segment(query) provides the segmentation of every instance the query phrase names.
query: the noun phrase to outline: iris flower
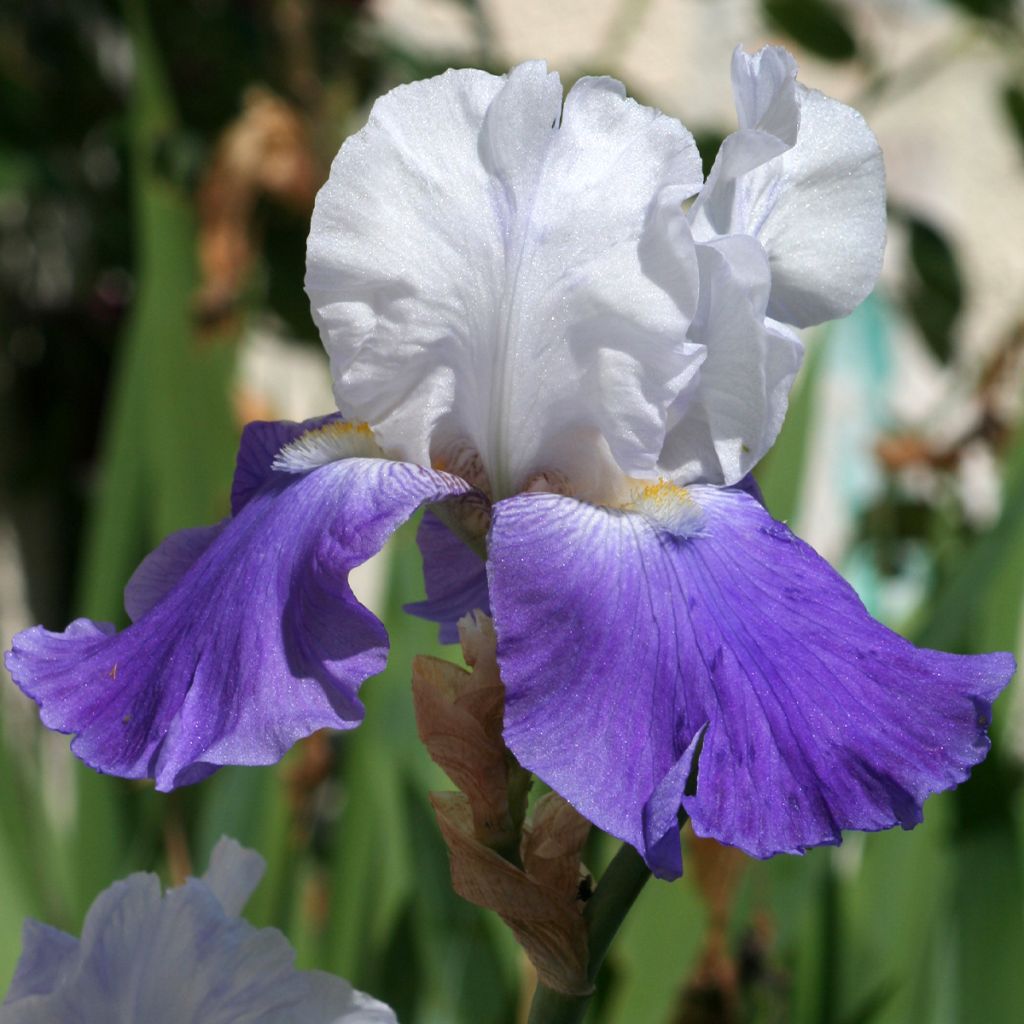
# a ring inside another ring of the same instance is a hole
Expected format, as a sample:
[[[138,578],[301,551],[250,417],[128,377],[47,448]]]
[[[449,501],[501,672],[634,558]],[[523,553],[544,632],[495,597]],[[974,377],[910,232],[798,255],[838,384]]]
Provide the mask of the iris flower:
[[[662,878],[680,874],[679,815],[685,810],[695,830],[761,857],[839,842],[842,830],[914,826],[928,794],[958,785],[987,753],[991,703],[1015,670],[1009,654],[968,657],[918,649],[871,618],[848,584],[764,508],[748,473],[776,439],[803,350],[794,329],[846,314],[874,287],[884,247],[884,174],[877,142],[857,112],[798,83],[792,57],[771,46],[752,57],[737,49],[732,69],[739,129],[725,140],[706,183],[692,136],[677,120],[630,100],[616,80],[584,77],[567,93],[541,62],[521,65],[502,77],[467,69],[397,88],[376,102],[366,126],[343,144],[317,201],[308,244],[307,292],[330,361],[340,415],[305,424],[251,423],[242,437],[228,521],[174,535],[144,561],[125,591],[133,625],[122,632],[81,618],[59,634],[36,627],[17,636],[7,666],[52,729],[76,734],[71,749],[97,771],[154,779],[161,790],[196,781],[225,764],[266,764],[318,727],[352,728],[363,718],[359,685],[384,666],[388,641],[382,624],[352,596],[346,577],[419,508],[427,599],[410,610],[439,622],[448,640],[460,615],[477,607],[493,614],[506,697],[504,739],[516,758],[601,828],[633,845]]]
[[[0,1024],[315,1024],[397,1024],[390,1008],[355,989],[341,978],[319,971],[296,971],[293,950],[277,929],[257,929],[238,915],[265,871],[262,857],[223,837],[215,848],[206,874],[164,894],[157,876],[140,872],[116,883],[98,896],[87,914],[80,939],[35,921],[25,921],[23,950],[10,990],[0,1010]]]

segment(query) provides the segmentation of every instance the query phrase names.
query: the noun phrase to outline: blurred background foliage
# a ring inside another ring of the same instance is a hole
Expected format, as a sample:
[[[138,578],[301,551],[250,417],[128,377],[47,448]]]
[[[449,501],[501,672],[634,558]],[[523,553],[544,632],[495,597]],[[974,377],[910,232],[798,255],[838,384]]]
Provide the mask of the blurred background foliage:
[[[517,5],[467,0],[369,4],[351,0],[8,0],[0,6],[0,611],[5,636],[35,620],[56,628],[80,613],[124,623],[121,588],[138,560],[169,531],[224,515],[236,440],[245,420],[327,411],[330,394],[302,289],[304,242],[313,197],[341,140],[362,123],[371,100],[395,84],[467,63],[502,71],[509,60],[499,41]],[[6,681],[0,706],[0,991],[12,973],[26,914],[75,932],[97,891],[132,870],[156,869],[173,882],[202,867],[222,832],[258,849],[270,865],[249,917],[285,929],[303,965],[336,971],[395,1006],[404,1023],[521,1021],[531,983],[528,968],[497,920],[451,896],[445,854],[425,794],[448,785],[417,742],[408,688],[413,654],[440,653],[432,627],[402,616],[401,605],[422,595],[413,523],[401,531],[367,582],[395,640],[387,672],[366,685],[367,723],[352,734],[311,736],[274,769],[224,770],[207,783],[169,796],[83,770]],[[613,951],[588,1020],[594,1022],[878,1024],[1018,1021],[1024,998],[1022,704],[1012,692],[997,705],[993,753],[965,787],[929,801],[926,824],[909,834],[851,835],[841,848],[763,863],[688,837],[686,878],[648,885]],[[844,523],[841,540],[825,547],[875,612],[922,643],[962,652],[1019,648],[1024,570],[1024,447],[1019,438],[1024,306],[969,347],[962,326],[973,296],[957,239],[935,218],[894,196],[886,283],[849,321],[808,338],[809,356],[781,440],[758,472],[770,509],[813,535],[824,521]],[[1008,0],[857,4],[817,0],[747,2],[761,33],[745,45],[774,39],[858,82],[850,97],[870,116],[917,88],[966,46],[1010,55],[989,100],[1024,163],[1024,31],[1020,5]],[[896,7],[945,8],[939,42],[909,58],[882,52],[876,22]],[[667,4],[611,3],[603,41],[570,72],[621,71],[618,56]],[[926,415],[901,419],[884,400],[899,345],[916,352],[936,398]],[[458,46],[415,44],[417,23],[446,6],[462,34]],[[706,162],[732,123],[696,125]],[[615,844],[594,836],[587,861],[598,872]],[[586,18],[585,4],[565,3],[566,32]]]

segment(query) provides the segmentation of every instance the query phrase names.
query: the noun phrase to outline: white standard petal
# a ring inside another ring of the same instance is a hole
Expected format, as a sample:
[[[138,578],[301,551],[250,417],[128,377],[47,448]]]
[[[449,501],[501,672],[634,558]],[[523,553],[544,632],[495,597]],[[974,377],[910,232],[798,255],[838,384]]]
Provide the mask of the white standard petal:
[[[558,471],[584,489],[612,467],[630,474],[651,474],[664,436],[666,409],[694,374],[703,353],[684,336],[696,305],[696,264],[682,202],[700,187],[699,159],[692,138],[678,122],[627,98],[619,82],[583,78],[562,102],[561,83],[540,62],[518,66],[504,79],[468,69],[398,88],[376,102],[366,127],[343,145],[316,203],[308,246],[306,289],[332,365],[336,396],[345,417],[369,423],[388,454],[423,464],[465,464],[467,451],[480,460],[495,496],[521,489],[536,472]]]
[[[734,236],[697,247],[701,285],[699,310],[689,333],[707,352],[695,384],[681,400],[659,460],[659,471],[679,485],[697,481],[731,485],[741,480],[770,448],[780,430],[788,404],[788,395],[802,358],[803,347],[791,331],[764,318],[770,284],[768,262],[759,244],[750,237]]]
[[[799,126],[799,101],[796,82],[797,66],[793,56],[781,47],[767,46],[750,56],[740,46],[734,50],[731,67],[732,85],[740,130],[755,129],[777,137],[790,147],[796,143]]]
[[[768,315],[798,328],[848,314],[871,291],[879,274],[885,242],[885,184],[881,150],[859,112],[795,81],[795,65],[786,51],[769,46],[752,57],[738,49],[733,57],[733,84],[741,129],[724,141],[705,188],[690,214],[698,242],[730,234],[748,234],[758,239],[768,255],[773,277]]]

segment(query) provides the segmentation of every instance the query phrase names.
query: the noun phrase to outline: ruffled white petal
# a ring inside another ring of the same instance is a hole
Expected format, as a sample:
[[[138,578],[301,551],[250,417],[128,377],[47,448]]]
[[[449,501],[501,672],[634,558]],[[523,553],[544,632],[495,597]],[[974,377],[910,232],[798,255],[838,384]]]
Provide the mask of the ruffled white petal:
[[[235,840],[222,835],[211,853],[207,870],[202,877],[202,881],[210,890],[229,916],[238,916],[261,880],[266,868],[266,861],[255,851],[243,847]]]
[[[740,130],[755,129],[773,136],[790,147],[796,144],[800,120],[800,104],[796,85],[797,66],[793,57],[784,48],[767,46],[750,56],[738,46],[734,51],[731,66],[732,86]]]
[[[50,992],[59,986],[76,961],[79,942],[77,938],[35,920],[25,919],[22,931],[22,953],[5,1000],[5,1004],[37,994]],[[4,1019],[4,1010],[0,1007],[0,1022]]]
[[[222,839],[215,849],[207,874],[163,895],[157,876],[139,873],[114,884],[97,898],[86,917],[81,941],[34,923],[25,928],[25,950],[15,981],[0,1012],[1,1024],[263,1024],[394,1024],[395,1016],[386,1006],[354,990],[345,980],[320,972],[295,971],[293,951],[282,934],[274,929],[258,929],[236,916],[264,870],[262,858],[231,840]]]
[[[772,276],[769,316],[798,328],[848,314],[872,289],[880,271],[885,239],[884,169],[878,143],[858,112],[796,82],[793,59],[779,48],[768,47],[752,57],[738,49],[733,57],[733,82],[741,129],[725,140],[704,190],[690,213],[697,241],[733,234],[747,234],[759,239],[769,258]]]
[[[558,78],[535,63],[519,66],[503,79],[475,71],[456,71],[394,90],[376,103],[367,126],[345,143],[317,200],[308,246],[307,291],[332,364],[337,400],[346,418],[368,422],[385,451],[416,463],[451,463],[469,449],[479,454],[494,494],[523,488],[534,473],[556,470],[586,489],[615,468],[634,475],[651,474],[664,437],[666,409],[695,373],[703,353],[684,336],[696,305],[696,265],[682,201],[700,188],[699,161],[691,136],[678,122],[625,98],[621,84],[607,79],[581,79],[563,102]]]
[[[802,358],[802,346],[793,333],[781,325],[765,320],[770,284],[769,264],[759,244],[750,237],[734,236],[697,247],[701,284],[700,305],[689,335],[707,349],[696,385],[675,412],[679,417],[669,431],[658,463],[661,473],[680,485],[696,481],[730,485],[741,480],[770,448],[780,430],[785,414],[790,390]]]

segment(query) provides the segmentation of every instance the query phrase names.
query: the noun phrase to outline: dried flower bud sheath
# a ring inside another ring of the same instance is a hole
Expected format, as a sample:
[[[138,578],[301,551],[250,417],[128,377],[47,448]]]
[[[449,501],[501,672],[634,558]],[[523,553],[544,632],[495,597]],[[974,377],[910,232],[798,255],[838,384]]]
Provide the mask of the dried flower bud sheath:
[[[568,995],[587,995],[593,990],[587,978],[588,952],[587,933],[579,895],[581,874],[580,851],[591,826],[561,798],[551,792],[539,800],[533,822],[525,827],[521,850],[522,868],[516,866],[474,838],[472,816],[466,796],[456,793],[433,793],[430,798],[449,852],[454,890],[467,901],[498,913],[514,934],[546,987]]]
[[[530,776],[520,768],[501,740],[504,696],[495,657],[495,637],[492,622],[479,612],[475,617],[468,616],[458,624],[465,658],[472,668],[471,672],[437,658],[418,656],[413,663],[413,694],[419,735],[432,758],[467,798],[472,817],[474,838],[518,864],[519,839],[525,812]]]
[[[462,792],[431,794],[431,800],[450,855],[453,887],[465,900],[497,912],[512,930],[546,986],[569,995],[583,995],[592,991],[587,976],[587,936],[579,899],[581,872],[580,853],[591,825],[557,794],[547,794],[537,802],[531,823],[523,827],[530,776],[519,767],[502,741],[504,693],[495,658],[496,639],[491,621],[480,612],[459,621],[464,656],[472,672],[435,658],[418,657],[413,664],[413,691],[419,734],[432,758]]]

